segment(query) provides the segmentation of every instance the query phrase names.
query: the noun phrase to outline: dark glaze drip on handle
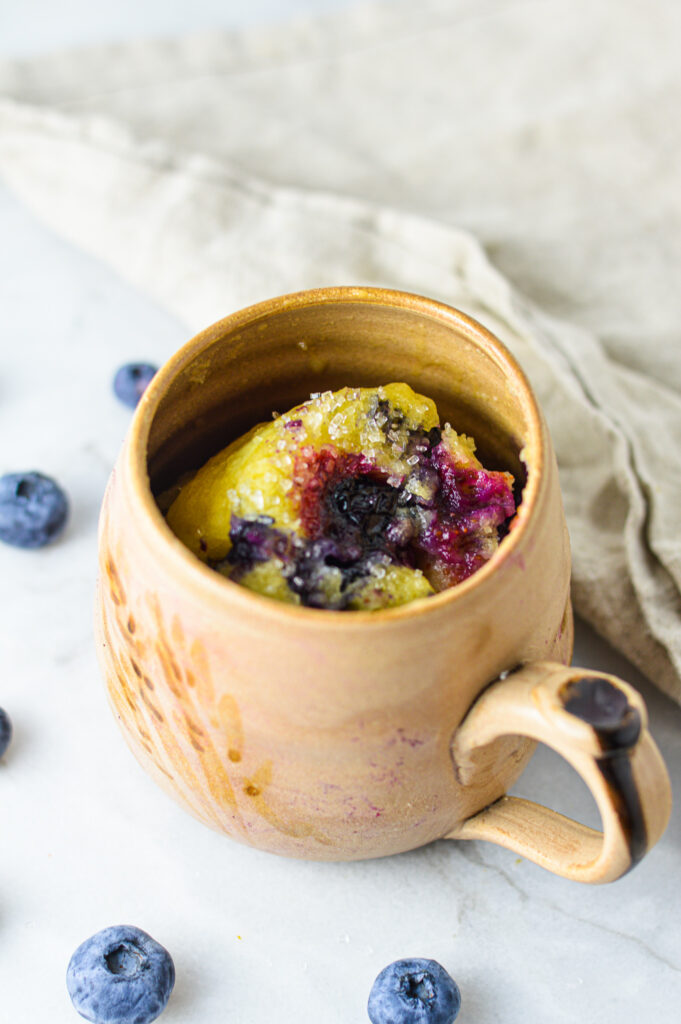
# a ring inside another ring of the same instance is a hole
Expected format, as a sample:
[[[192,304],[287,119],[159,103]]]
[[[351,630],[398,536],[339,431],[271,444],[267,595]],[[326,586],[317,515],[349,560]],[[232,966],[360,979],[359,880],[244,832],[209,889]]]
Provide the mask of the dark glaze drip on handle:
[[[602,751],[596,762],[604,778],[629,847],[631,862],[629,870],[643,858],[648,846],[647,831],[639,795],[633,775],[631,753],[641,734],[641,718],[638,710],[630,705],[625,693],[606,679],[595,677],[583,677],[564,684],[559,694],[566,711],[592,726]]]

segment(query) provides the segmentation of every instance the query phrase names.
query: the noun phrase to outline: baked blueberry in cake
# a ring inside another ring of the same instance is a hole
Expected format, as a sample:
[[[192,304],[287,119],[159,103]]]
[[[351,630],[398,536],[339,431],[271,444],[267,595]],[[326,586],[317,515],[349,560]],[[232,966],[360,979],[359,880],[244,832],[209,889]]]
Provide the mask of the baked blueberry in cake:
[[[255,428],[209,460],[178,492],[166,514],[169,526],[197,557],[236,583],[277,600],[310,607],[340,610],[373,610],[404,604],[461,583],[487,562],[497,550],[501,530],[516,511],[511,473],[486,470],[476,457],[474,440],[440,423],[434,402],[399,382],[376,388],[345,388],[312,396],[309,401]]]

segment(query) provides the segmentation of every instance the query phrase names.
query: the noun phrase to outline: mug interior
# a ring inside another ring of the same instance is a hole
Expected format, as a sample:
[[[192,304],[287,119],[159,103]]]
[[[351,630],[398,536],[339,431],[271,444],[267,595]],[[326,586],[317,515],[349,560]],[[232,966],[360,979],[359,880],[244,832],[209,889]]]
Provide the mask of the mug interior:
[[[480,325],[451,308],[424,298],[380,289],[337,288],[301,293],[262,303],[222,320],[197,336],[163,368],[151,387],[145,464],[154,495],[174,485],[184,472],[197,469],[212,455],[254,426],[307,400],[312,393],[352,386],[375,386],[401,381],[435,401],[442,422],[450,422],[456,431],[474,436],[479,457],[487,468],[510,470],[517,483],[517,501],[532,472],[531,452],[539,450],[539,420],[536,406],[523,374],[503,346]]]

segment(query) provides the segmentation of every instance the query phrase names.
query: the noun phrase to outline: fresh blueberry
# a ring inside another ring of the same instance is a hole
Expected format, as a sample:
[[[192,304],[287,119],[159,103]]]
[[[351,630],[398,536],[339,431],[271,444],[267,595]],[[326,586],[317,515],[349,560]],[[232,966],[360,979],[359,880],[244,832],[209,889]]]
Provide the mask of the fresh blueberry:
[[[4,755],[10,743],[12,736],[12,725],[10,717],[3,708],[0,708],[0,759]]]
[[[368,1014],[372,1024],[452,1024],[460,1010],[461,998],[458,986],[440,964],[433,960],[415,958],[396,961],[384,968],[375,980],[368,1000]]]
[[[54,540],[63,529],[68,515],[68,503],[64,492],[54,480],[37,472],[6,474],[0,478],[0,540],[14,546],[24,548],[39,548]]]
[[[128,363],[120,367],[114,376],[113,387],[114,392],[121,402],[131,408],[135,408],[139,402],[146,388],[157,371],[157,366],[145,363]]]
[[[165,1007],[172,991],[175,979],[174,965],[169,953],[143,930],[132,926],[113,926],[104,929],[83,942],[75,951],[68,966],[66,979],[68,991],[75,1009],[87,1020],[96,1024],[146,1024],[156,1019]]]

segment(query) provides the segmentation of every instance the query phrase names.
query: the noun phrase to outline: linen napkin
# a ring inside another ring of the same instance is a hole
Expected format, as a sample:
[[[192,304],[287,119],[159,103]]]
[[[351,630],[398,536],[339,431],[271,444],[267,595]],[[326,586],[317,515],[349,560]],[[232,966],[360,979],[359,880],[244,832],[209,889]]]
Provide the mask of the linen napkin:
[[[681,6],[664,0],[571,0],[424,0],[355,7],[350,13],[263,30],[120,44],[0,65],[0,176],[54,230],[110,264],[118,273],[185,321],[191,333],[240,307],[283,292],[330,284],[372,284],[422,292],[464,309],[496,332],[521,362],[546,413],[556,448],[573,550],[573,594],[576,610],[668,694],[681,702],[681,288],[681,131]]]

